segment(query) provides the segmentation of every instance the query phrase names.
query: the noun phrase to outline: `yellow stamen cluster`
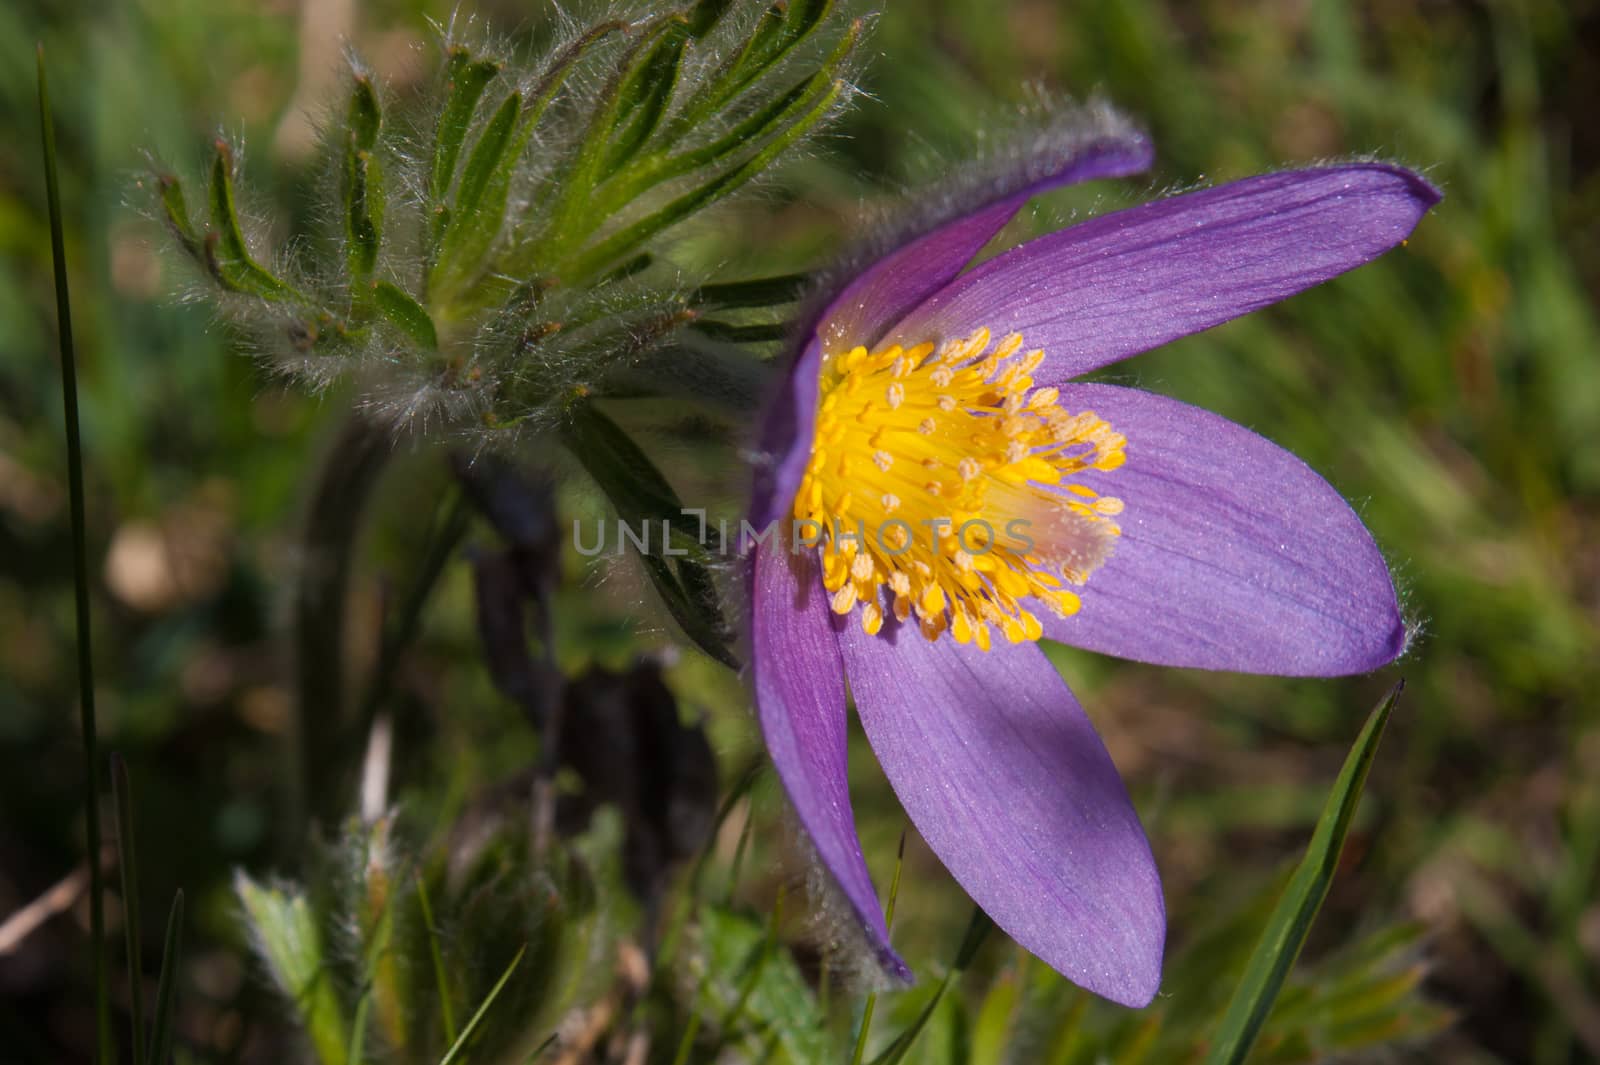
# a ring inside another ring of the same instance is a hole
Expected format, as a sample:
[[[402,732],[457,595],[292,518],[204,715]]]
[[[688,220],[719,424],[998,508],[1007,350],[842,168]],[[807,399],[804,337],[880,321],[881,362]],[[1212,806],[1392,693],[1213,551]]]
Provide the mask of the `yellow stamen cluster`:
[[[956,640],[989,649],[991,625],[1012,642],[1037,639],[1043,626],[1024,600],[1035,600],[1062,617],[1076,612],[1080,602],[1068,585],[1081,585],[1109,555],[1123,503],[1069,479],[1084,469],[1111,471],[1124,464],[1126,439],[1091,411],[1072,413],[1060,408],[1056,388],[1035,388],[1032,375],[1045,357],[1042,350],[1023,351],[1023,337],[1013,333],[992,346],[990,331],[982,328],[967,338],[906,348],[895,344],[870,353],[862,346],[829,356],[825,361],[812,452],[792,509],[797,523],[813,523],[833,611],[844,616],[860,605],[861,624],[869,635],[882,628],[885,605],[904,623],[915,613],[919,630],[931,642],[948,630]]]

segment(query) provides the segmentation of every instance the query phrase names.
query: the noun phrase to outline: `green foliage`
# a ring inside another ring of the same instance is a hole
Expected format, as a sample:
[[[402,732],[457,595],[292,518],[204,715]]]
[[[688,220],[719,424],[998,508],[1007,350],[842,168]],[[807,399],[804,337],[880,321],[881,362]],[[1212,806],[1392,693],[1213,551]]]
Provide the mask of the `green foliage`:
[[[319,388],[340,377],[355,379],[367,410],[403,430],[417,422],[473,431],[489,439],[556,427],[555,399],[576,386],[603,393],[614,365],[674,357],[665,342],[696,314],[682,294],[684,264],[661,254],[657,240],[767,172],[834,115],[848,98],[843,76],[860,38],[860,22],[829,30],[831,4],[774,8],[755,22],[759,42],[726,69],[704,61],[703,52],[729,46],[746,15],[766,8],[746,2],[572,26],[525,61],[506,59],[506,50],[447,33],[430,93],[417,102],[393,99],[365,67],[356,66],[324,146],[334,200],[316,214],[340,220],[336,240],[305,243],[295,257],[262,258],[269,242],[241,208],[235,147],[219,138],[211,161],[204,220],[192,217],[181,179],[158,169],[147,185],[178,246],[214,283],[219,306],[272,365]],[[777,80],[811,46],[831,48],[813,72],[789,89]],[[410,129],[431,127],[432,137],[420,154]],[[417,201],[390,190],[425,189]]]
[[[234,886],[260,956],[278,990],[293,1007],[298,1022],[322,1065],[344,1065],[349,1045],[347,1020],[333,984],[333,970],[325,947],[323,927],[305,892],[289,887],[262,886],[241,871]]]
[[[474,144],[459,178],[452,205],[439,217],[444,220],[438,258],[430,274],[429,292],[433,300],[449,300],[470,277],[500,230],[516,162],[533,131],[531,124],[520,122],[523,102],[520,93],[513,92],[500,104]]]
[[[491,81],[501,72],[502,63],[491,59],[474,59],[466,46],[457,44],[451,47],[446,56],[444,75],[446,98],[437,126],[431,171],[430,192],[435,212],[447,211],[444,201],[455,180],[456,164],[468,133],[478,101]]]
[[[176,1038],[178,987],[181,972],[183,931],[185,911],[185,896],[181,890],[175,893],[166,928],[148,1056],[145,1060],[148,1065],[166,1065],[172,1058]]]
[[[701,938],[703,983],[692,1008],[703,1017],[707,1030],[717,1033],[713,1045],[762,1047],[774,1042],[789,1062],[822,1062],[830,1059],[819,1005],[792,957],[776,939],[781,910],[775,909],[766,923],[714,905],[707,905],[698,913],[698,933]]]
[[[205,261],[212,275],[224,290],[257,297],[268,302],[304,301],[305,297],[255,261],[242,232],[235,194],[235,162],[232,147],[220,138],[215,144],[207,197],[210,225],[204,240]]]
[[[348,131],[343,163],[343,180],[341,195],[343,200],[349,273],[353,285],[358,285],[372,274],[376,266],[381,238],[385,197],[381,164],[375,155],[381,123],[381,107],[370,77],[359,73],[355,76],[347,117]]]
[[[925,1004],[912,1022],[896,1035],[893,1041],[872,1061],[872,1065],[898,1065],[905,1061],[925,1029],[939,1015],[938,1011],[953,980],[966,970],[988,933],[993,927],[993,922],[979,909],[975,909],[956,957],[949,971],[934,987]]]
[[[1327,895],[1379,743],[1402,687],[1396,686],[1372,712],[1333,789],[1306,854],[1278,902],[1217,1032],[1207,1065],[1240,1065],[1256,1042],[1281,989],[1310,932],[1312,923]]]
[[[639,550],[637,556],[671,615],[697,647],[724,664],[738,668],[730,646],[733,638],[723,618],[717,587],[709,569],[709,554],[722,546],[714,528],[704,527],[705,518],[688,512],[668,482],[638,445],[585,396],[575,396],[568,404],[563,436],[565,442],[615,506],[620,521],[646,541],[657,531],[667,542],[655,550]]]
[[[376,309],[404,338],[421,349],[430,351],[438,348],[438,339],[435,325],[425,309],[401,289],[387,281],[378,281],[372,287]]]
[[[324,852],[305,886],[263,887],[241,873],[236,886],[257,951],[321,1065],[349,1065],[376,1060],[427,1063],[521,1061],[548,1038],[566,1009],[600,986],[610,935],[608,918],[597,910],[596,875],[617,878],[615,826],[604,820],[590,836],[539,857],[532,852],[525,822],[506,821],[464,852],[422,848],[396,837],[403,827],[388,816],[369,826],[350,825],[344,838]]]

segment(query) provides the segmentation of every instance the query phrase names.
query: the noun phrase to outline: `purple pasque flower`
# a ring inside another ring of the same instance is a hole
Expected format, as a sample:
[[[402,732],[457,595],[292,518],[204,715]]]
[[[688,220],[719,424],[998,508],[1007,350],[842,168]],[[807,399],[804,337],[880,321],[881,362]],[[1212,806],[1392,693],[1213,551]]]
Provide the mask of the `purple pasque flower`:
[[[1146,838],[1120,777],[1086,715],[1036,643],[1040,636],[1130,659],[1173,666],[1310,677],[1366,672],[1396,658],[1407,637],[1385,561],[1355,513],[1325,481],[1290,453],[1222,417],[1146,391],[1073,381],[1082,374],[1277,301],[1365,263],[1403,241],[1440,194],[1417,174],[1388,164],[1356,163],[1263,175],[1107,214],[1047,235],[961,272],[1038,189],[1137,172],[1150,162],[1145,140],[1114,130],[1076,143],[1049,172],[905,241],[857,273],[815,320],[766,418],[751,524],[782,530],[753,550],[751,671],[760,722],[774,763],[801,822],[889,973],[910,975],[892,948],[855,831],[846,782],[847,686],[870,744],[917,830],[974,900],[1016,941],[1082,987],[1130,1007],[1148,1003],[1158,988],[1166,923],[1161,887]]]

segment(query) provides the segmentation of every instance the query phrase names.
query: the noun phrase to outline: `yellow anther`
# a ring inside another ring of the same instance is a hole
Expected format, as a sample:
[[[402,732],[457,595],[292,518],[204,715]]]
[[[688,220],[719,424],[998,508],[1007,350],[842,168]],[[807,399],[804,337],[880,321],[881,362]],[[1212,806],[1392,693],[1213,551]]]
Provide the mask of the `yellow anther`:
[[[1018,616],[1022,625],[1025,639],[1031,641],[1037,640],[1043,636],[1043,627],[1037,616],[1025,610],[1020,612]]]
[[[1095,413],[1063,411],[1058,389],[1032,387],[1045,353],[1025,350],[1023,336],[1011,333],[992,346],[990,331],[980,328],[968,336],[872,351],[860,345],[825,360],[813,448],[792,508],[795,516],[820,526],[823,579],[832,610],[844,616],[860,608],[860,624],[868,634],[880,632],[890,612],[900,624],[915,618],[918,630],[929,641],[944,635],[987,650],[996,634],[1011,642],[1035,641],[1043,634],[1037,611],[1069,616],[1081,603],[1065,586],[1082,584],[1109,556],[1123,502],[1076,482],[1083,470],[1111,470],[1125,462],[1126,439]]]
[[[1076,614],[1081,606],[1081,600],[1076,594],[1068,590],[1062,589],[1053,592],[1046,596],[1041,596],[1061,617],[1069,617]]]
[[[862,553],[857,555],[851,565],[850,572],[852,577],[858,581],[870,581],[876,573],[876,565],[871,555],[867,553]]]
[[[989,651],[991,647],[991,638],[988,625],[980,621],[974,624],[973,631],[974,639],[978,647],[985,652]]]

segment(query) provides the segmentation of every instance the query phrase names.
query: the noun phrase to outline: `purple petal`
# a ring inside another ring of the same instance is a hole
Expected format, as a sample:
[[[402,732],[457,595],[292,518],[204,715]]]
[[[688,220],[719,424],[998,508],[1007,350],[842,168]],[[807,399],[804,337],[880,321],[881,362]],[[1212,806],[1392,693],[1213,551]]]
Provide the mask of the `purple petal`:
[[[1046,175],[912,239],[882,257],[853,279],[826,309],[819,320],[818,335],[831,350],[862,345],[872,347],[884,330],[954,278],[1034,195],[1045,190],[1079,182],[1127,175],[1147,170],[1153,156],[1148,141],[1139,135],[1107,136],[1075,147],[1051,166]]]
[[[1054,384],[1270,304],[1366,263],[1402,241],[1441,195],[1421,177],[1401,168],[1377,164],[1357,164],[1269,174],[1104,215],[1035,240],[984,263],[940,290],[890,331],[892,337],[908,343],[965,335],[985,326],[997,336],[1020,331],[1028,348],[1043,348],[1049,356],[1036,376],[1042,384]]]
[[[827,600],[810,560],[776,545],[756,550],[752,583],[752,675],[759,719],[771,758],[800,821],[857,916],[885,968],[904,980],[911,972],[890,947],[884,918],[868,872],[853,821],[847,780],[847,718],[843,666]]]
[[[1002,638],[988,654],[946,636],[930,644],[913,627],[890,624],[875,638],[850,623],[839,636],[857,710],[873,749],[916,828],[972,898],[1017,942],[1076,983],[1104,997],[1133,1007],[1147,1004],[1159,985],[1165,929],[1163,897],[1151,852],[1123,783],[1089,720],[1036,644],[1009,645]]]
[[[1283,675],[1326,676],[1369,671],[1394,659],[1404,647],[1405,631],[1394,589],[1383,558],[1356,514],[1332,487],[1294,455],[1218,415],[1151,393],[1105,385],[1077,384],[1062,388],[1061,405],[1070,410],[1092,409],[1127,437],[1127,464],[1113,472],[1079,475],[1076,479],[1127,504],[1113,555],[1081,588],[1082,609],[1069,619],[1042,615],[1048,638],[1112,655],[1165,665]]]

